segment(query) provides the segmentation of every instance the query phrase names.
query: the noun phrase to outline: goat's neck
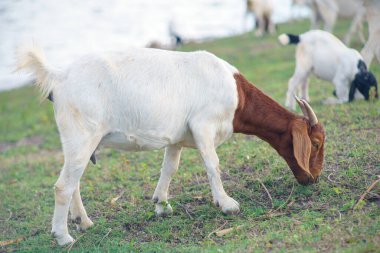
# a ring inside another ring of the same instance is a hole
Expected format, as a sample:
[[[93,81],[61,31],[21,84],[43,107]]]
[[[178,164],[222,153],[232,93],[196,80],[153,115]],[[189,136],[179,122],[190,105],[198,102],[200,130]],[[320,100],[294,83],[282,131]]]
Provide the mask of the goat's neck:
[[[233,122],[234,132],[258,136],[260,138],[266,141],[280,153],[281,147],[284,143],[285,139],[290,137],[289,135],[283,134],[289,131],[291,121],[299,116],[297,116],[290,112],[273,100],[247,81],[241,74],[235,74],[234,77],[236,81],[238,93],[239,102],[237,110],[236,110]]]

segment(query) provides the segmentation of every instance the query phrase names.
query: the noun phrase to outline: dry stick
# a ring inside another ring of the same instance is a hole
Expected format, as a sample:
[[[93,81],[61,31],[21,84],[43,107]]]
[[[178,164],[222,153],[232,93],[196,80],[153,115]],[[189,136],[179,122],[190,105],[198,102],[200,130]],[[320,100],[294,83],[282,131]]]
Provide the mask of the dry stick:
[[[98,243],[99,245],[101,243],[104,238],[105,238],[111,233],[112,229],[110,228],[109,228],[107,233],[106,234]]]
[[[3,241],[0,241],[0,247],[4,247],[12,244],[22,242],[20,241],[26,240],[26,237],[20,237],[20,238]]]
[[[210,236],[214,233],[218,231],[224,227],[228,222],[229,221],[225,221],[225,223],[221,226],[211,232],[207,237],[210,239],[211,239]]]
[[[271,209],[275,208],[274,207],[273,200],[271,196],[271,195],[266,187],[260,179],[256,179],[261,185],[263,187],[267,194],[271,202]]]
[[[380,128],[374,127],[376,128],[358,128],[350,129],[354,131],[358,131],[373,130],[380,130]]]
[[[8,208],[9,213],[9,217],[6,219],[0,219],[0,221],[5,221],[5,222],[10,220],[13,214],[11,210],[9,209]]]
[[[373,182],[368,188],[360,197],[359,199],[354,206],[351,207],[352,210],[356,208],[357,206],[365,197],[375,186],[380,180],[380,175],[377,175],[378,179]]]
[[[215,232],[215,234],[219,237],[221,237],[233,231],[237,231],[241,229],[242,227],[243,229],[243,225],[239,225],[241,226],[233,227],[229,228],[218,231]]]
[[[83,234],[81,235],[69,245],[68,244],[67,251],[68,253],[69,251],[70,253],[71,249],[76,242],[80,240],[79,239],[85,235],[86,234]]]
[[[189,212],[187,208],[183,205],[177,202],[175,202],[175,203],[184,209],[186,213],[189,217],[190,219],[194,219],[190,213]]]
[[[269,212],[265,214],[257,217],[252,219],[256,221],[260,220],[263,220],[275,217],[286,215],[289,213],[287,212],[279,213]]]
[[[291,197],[293,193],[295,183],[294,185],[294,181],[292,187],[292,188],[290,193],[286,201],[280,206],[273,211],[274,212],[278,211],[280,209],[287,204]]]
[[[114,198],[112,198],[110,202],[112,204],[110,205],[115,205],[117,200],[122,197],[122,196],[125,192],[125,190],[123,190],[119,195]]]
[[[335,184],[338,183],[334,180],[333,180],[330,178],[331,176],[334,172],[330,173],[327,177],[328,181],[330,181],[330,182]]]

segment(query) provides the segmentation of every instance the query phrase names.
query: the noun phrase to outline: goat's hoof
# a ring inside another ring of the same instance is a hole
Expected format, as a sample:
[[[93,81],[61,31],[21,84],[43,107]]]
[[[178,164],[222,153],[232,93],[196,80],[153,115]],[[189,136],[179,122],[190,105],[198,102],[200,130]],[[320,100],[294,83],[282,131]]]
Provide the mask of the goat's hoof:
[[[73,218],[71,219],[73,223],[79,225],[82,221],[81,217],[79,216],[75,218]]]
[[[81,232],[85,231],[86,230],[90,227],[94,225],[94,223],[88,218],[86,219],[81,219],[81,222],[78,224],[77,222],[77,230]]]
[[[240,212],[239,203],[232,198],[230,197],[228,197],[222,200],[223,201],[218,201],[219,204],[221,208],[222,212],[228,215],[236,214]]]
[[[171,206],[168,202],[159,202],[161,203],[157,203],[156,206],[155,211],[157,216],[161,217],[165,217],[171,215],[173,212],[173,210]]]
[[[68,234],[59,235],[55,232],[52,231],[52,235],[56,240],[59,245],[62,246],[73,243],[74,241],[74,239]]]

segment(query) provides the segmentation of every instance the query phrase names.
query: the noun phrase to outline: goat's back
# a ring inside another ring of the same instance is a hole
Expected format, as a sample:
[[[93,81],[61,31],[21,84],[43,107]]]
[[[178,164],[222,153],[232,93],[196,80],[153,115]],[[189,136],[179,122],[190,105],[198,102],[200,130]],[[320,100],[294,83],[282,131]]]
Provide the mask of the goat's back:
[[[58,126],[68,113],[72,116],[74,110],[81,116],[81,121],[88,122],[87,126],[94,129],[103,128],[105,132],[141,133],[166,139],[170,142],[176,142],[182,138],[192,121],[205,119],[220,125],[220,121],[228,121],[232,123],[233,115],[237,105],[237,93],[235,81],[232,74],[237,70],[224,61],[207,52],[194,52],[190,53],[176,52],[154,49],[132,49],[123,52],[85,56],[73,63],[67,71],[65,80],[53,89],[56,115]]]

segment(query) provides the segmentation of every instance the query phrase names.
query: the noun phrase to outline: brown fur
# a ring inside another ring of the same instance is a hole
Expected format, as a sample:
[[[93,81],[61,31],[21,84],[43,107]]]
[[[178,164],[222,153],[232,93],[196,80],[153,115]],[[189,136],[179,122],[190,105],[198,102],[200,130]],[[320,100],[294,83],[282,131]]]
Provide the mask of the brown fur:
[[[285,159],[299,183],[304,184],[308,184],[316,181],[320,174],[323,167],[323,147],[325,135],[323,126],[319,123],[312,127],[306,118],[296,115],[290,112],[273,100],[247,81],[241,74],[234,74],[237,86],[239,104],[236,111],[233,122],[234,132],[252,135],[255,135],[267,142]]]

